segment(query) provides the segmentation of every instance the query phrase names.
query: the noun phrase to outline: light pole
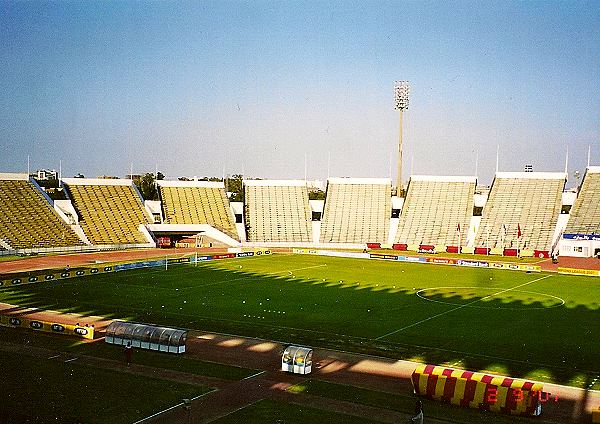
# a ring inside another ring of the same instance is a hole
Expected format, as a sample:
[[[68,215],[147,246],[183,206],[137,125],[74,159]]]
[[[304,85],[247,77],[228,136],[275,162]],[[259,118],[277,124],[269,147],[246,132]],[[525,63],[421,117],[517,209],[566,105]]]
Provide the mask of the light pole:
[[[400,196],[403,187],[402,182],[403,137],[403,114],[404,110],[408,109],[409,101],[409,93],[410,89],[408,81],[396,81],[394,86],[395,100],[395,109],[399,111],[399,138],[397,162],[397,196]]]

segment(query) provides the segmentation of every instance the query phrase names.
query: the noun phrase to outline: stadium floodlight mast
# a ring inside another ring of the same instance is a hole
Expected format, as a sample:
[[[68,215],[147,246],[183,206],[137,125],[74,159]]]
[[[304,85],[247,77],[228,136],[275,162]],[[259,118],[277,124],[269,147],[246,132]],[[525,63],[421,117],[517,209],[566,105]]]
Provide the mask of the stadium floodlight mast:
[[[403,112],[408,109],[409,101],[409,95],[410,87],[408,81],[396,81],[394,86],[395,100],[395,109],[399,111],[399,138],[397,164],[397,194],[399,197],[403,187],[402,182],[403,139]]]

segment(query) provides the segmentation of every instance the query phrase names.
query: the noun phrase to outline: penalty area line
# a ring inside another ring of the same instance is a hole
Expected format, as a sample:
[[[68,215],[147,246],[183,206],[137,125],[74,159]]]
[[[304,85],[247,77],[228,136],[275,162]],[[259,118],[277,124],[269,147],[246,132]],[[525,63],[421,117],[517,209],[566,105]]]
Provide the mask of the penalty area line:
[[[465,304],[435,315],[422,320],[375,338],[374,340],[380,340],[384,338],[397,333],[413,327],[431,320],[456,311],[464,308],[488,298],[489,298],[505,293],[509,291],[514,290],[529,284],[551,277],[553,275],[547,275],[533,280],[516,286],[511,288],[505,289],[500,291],[475,300]]]
[[[319,265],[311,266],[301,268],[272,272],[263,274],[249,275],[245,275],[241,277],[226,279],[210,283],[197,285],[198,286],[189,286],[182,288],[182,290],[193,289],[205,288],[206,287],[224,284],[237,281],[241,281],[258,278],[262,276],[274,276],[280,274],[288,274],[297,271],[318,268],[327,266],[327,264],[323,264]]]

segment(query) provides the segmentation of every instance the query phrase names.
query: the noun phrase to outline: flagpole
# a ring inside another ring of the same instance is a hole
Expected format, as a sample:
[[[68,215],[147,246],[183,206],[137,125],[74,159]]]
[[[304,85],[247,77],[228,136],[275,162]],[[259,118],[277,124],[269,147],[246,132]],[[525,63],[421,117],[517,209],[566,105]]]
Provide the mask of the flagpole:
[[[518,224],[517,233],[517,255],[519,258],[521,257],[520,252],[520,224]]]
[[[499,144],[497,145],[496,162],[496,173],[498,173],[499,169]]]

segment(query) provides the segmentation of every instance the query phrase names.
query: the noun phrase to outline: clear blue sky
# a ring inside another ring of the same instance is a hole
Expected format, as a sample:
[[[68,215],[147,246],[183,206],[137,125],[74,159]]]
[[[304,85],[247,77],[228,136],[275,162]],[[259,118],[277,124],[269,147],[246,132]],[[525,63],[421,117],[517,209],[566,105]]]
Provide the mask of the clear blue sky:
[[[308,179],[327,178],[328,153],[331,157],[330,176],[389,177],[391,154],[395,160],[399,116],[393,108],[393,81],[403,78],[411,82],[411,104],[405,115],[405,180],[414,157],[414,174],[473,175],[478,151],[480,180],[489,184],[494,173],[496,146],[500,144],[500,170],[519,171],[528,162],[538,171],[563,171],[566,147],[570,148],[570,172],[585,167],[588,145],[592,145],[592,162],[600,165],[600,2],[364,2],[260,2],[219,1],[209,2],[1,2],[0,7],[0,172],[24,172],[29,154],[33,168],[57,168],[61,158],[65,177],[80,172],[89,177],[105,174],[125,176],[133,161],[134,172],[154,171],[155,166],[169,177],[215,175],[239,173],[266,178],[304,178],[304,156],[308,158]]]

